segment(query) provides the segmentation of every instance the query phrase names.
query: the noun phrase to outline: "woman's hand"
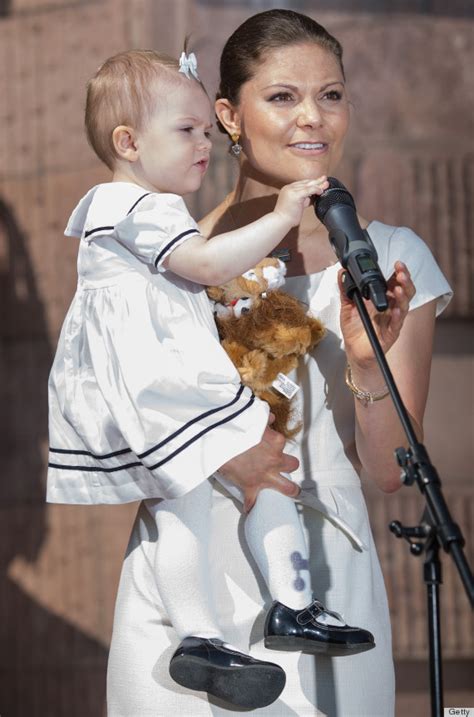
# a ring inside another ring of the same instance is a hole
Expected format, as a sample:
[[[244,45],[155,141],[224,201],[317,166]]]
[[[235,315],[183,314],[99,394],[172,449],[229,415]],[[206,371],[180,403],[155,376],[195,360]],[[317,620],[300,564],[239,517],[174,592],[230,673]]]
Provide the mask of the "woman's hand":
[[[365,304],[384,353],[386,354],[395,343],[398,338],[409,309],[409,304],[416,291],[409,272],[405,264],[398,260],[395,264],[395,271],[388,281],[387,296],[389,307],[385,312],[378,312],[370,301],[365,300]],[[346,297],[342,284],[342,275],[345,270],[341,269],[338,276],[339,287],[341,294],[341,312],[340,317],[346,352],[348,361],[353,371],[363,371],[373,368],[376,364],[376,359],[365,330],[360,319],[356,305]]]
[[[401,262],[396,262],[395,271],[388,283],[387,295],[389,306],[386,312],[380,313],[367,301],[366,305],[382,348],[387,355],[387,362],[418,439],[423,440],[423,418],[428,392],[437,299],[433,299],[408,312],[410,301],[416,292],[407,267]],[[406,444],[406,436],[392,400],[389,396],[372,404],[354,399],[356,450],[366,477],[373,480],[383,491],[392,492],[401,487],[399,466],[394,458],[394,448]],[[351,369],[353,383],[361,390],[374,393],[386,390],[384,379],[357,310],[346,298],[342,296],[341,325],[346,343],[346,353]]]
[[[259,491],[264,488],[270,488],[278,491],[294,499],[300,492],[299,486],[283,476],[282,472],[292,472],[298,467],[299,463],[298,459],[283,452],[285,444],[285,438],[267,426],[260,443],[241,454],[235,457],[219,468],[219,472],[226,478],[240,488],[244,495],[244,511],[248,512],[253,507]]]

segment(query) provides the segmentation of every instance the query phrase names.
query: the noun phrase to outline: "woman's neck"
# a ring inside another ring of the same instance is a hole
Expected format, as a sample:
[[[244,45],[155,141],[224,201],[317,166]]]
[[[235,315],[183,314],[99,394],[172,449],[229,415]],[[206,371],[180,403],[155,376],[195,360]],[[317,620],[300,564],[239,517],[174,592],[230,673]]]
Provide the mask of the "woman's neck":
[[[242,164],[235,188],[227,196],[222,203],[201,222],[202,230],[206,237],[240,228],[254,221],[274,209],[280,186],[270,184],[267,178],[257,174],[254,170],[248,171],[247,164]],[[317,273],[338,261],[328,240],[327,230],[316,217],[311,204],[304,212],[300,225],[292,229],[282,241],[278,248],[291,257],[287,264],[288,276]]]
[[[269,184],[265,178],[254,173],[249,173],[241,170],[235,188],[230,192],[225,201],[226,207],[229,211],[234,224],[241,226],[260,217],[264,214],[273,210],[281,187],[276,185]],[[305,237],[310,233],[320,232],[325,237],[327,232],[315,215],[312,204],[305,211],[300,225],[290,233],[292,241]]]
[[[249,166],[245,159],[241,166],[236,186],[233,193],[235,197],[235,202],[243,202],[264,197],[272,197],[276,199],[281,187],[281,184],[273,184],[269,182],[267,177],[258,173]]]

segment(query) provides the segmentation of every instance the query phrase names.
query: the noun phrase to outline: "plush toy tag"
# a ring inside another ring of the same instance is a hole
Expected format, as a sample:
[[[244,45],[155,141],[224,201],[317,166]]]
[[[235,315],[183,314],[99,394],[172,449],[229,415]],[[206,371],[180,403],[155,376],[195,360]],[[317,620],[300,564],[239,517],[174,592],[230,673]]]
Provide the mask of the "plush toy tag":
[[[272,384],[273,388],[286,397],[290,399],[296,394],[300,387],[296,384],[283,373],[279,373],[275,379]]]

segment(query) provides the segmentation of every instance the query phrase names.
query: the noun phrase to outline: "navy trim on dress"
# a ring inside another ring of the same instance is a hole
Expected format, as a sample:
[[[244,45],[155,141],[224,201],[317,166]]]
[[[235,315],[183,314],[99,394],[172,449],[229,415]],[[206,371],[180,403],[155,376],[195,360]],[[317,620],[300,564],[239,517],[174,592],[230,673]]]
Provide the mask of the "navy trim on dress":
[[[158,255],[154,262],[154,266],[157,267],[159,262],[170,249],[180,240],[184,237],[190,234],[199,234],[199,231],[196,229],[190,229],[183,232],[176,237],[167,244],[161,251]]]
[[[236,412],[216,423],[204,429],[185,443],[164,459],[151,466],[145,466],[150,470],[154,470],[168,462],[194,442],[211,430],[228,422],[250,407],[255,402],[255,396],[253,393],[247,404]]]
[[[48,467],[63,470],[76,470],[90,472],[100,472],[109,473],[141,466],[152,470],[166,463],[202,436],[211,430],[230,421],[248,408],[254,403],[255,397],[253,393],[246,405],[229,416],[205,428],[176,449],[170,455],[150,467],[142,460],[164,446],[197,422],[211,415],[229,408],[239,400],[246,386],[242,382],[236,396],[226,404],[209,410],[192,419],[168,437],[145,452],[137,455],[139,462],[134,462],[119,466],[107,468],[99,466],[81,466],[64,464],[48,463]],[[50,453],[69,455],[73,456],[82,455],[99,460],[103,460],[132,452],[130,447],[106,454],[100,455],[84,450],[49,448]]]
[[[48,467],[63,470],[73,470],[89,472],[99,472],[110,473],[122,470],[127,470],[131,468],[138,467],[143,467],[143,465],[140,461],[128,464],[109,468],[85,466],[64,465],[60,464],[48,463]]]
[[[98,227],[91,230],[85,232],[84,237],[85,238],[86,238],[92,234],[95,233],[106,230],[114,230],[116,226],[104,226],[102,227]]]
[[[148,192],[139,197],[129,210],[127,213],[127,216],[134,210],[140,201],[151,194],[153,194],[150,192]]]
[[[163,447],[167,443],[171,441],[192,425],[197,422],[211,415],[227,408],[231,406],[239,400],[245,386],[241,383],[239,390],[234,398],[228,403],[222,406],[211,409],[201,414],[195,418],[189,421],[176,431],[161,442],[141,454],[137,454],[138,458],[142,459]]]
[[[104,227],[99,227],[86,231],[84,235],[84,239],[95,233],[106,230],[114,230],[116,226],[102,226]],[[139,197],[136,201],[128,211],[127,216],[134,210],[140,201],[151,194],[151,192],[147,192]]]
[[[88,451],[84,450],[74,450],[55,448],[50,447],[49,450],[50,453],[54,453],[76,455],[86,455],[98,460],[102,460],[132,452],[130,448],[126,448],[106,454],[100,455],[94,454]]]

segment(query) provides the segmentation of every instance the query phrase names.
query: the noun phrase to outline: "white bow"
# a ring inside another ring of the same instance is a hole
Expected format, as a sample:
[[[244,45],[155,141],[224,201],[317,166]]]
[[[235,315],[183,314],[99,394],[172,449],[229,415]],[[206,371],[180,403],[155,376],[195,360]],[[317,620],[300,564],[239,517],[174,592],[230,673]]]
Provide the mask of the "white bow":
[[[179,72],[183,73],[189,80],[193,77],[198,81],[200,81],[197,70],[197,61],[196,57],[194,53],[190,53],[188,57],[184,51],[181,54],[179,61]]]

